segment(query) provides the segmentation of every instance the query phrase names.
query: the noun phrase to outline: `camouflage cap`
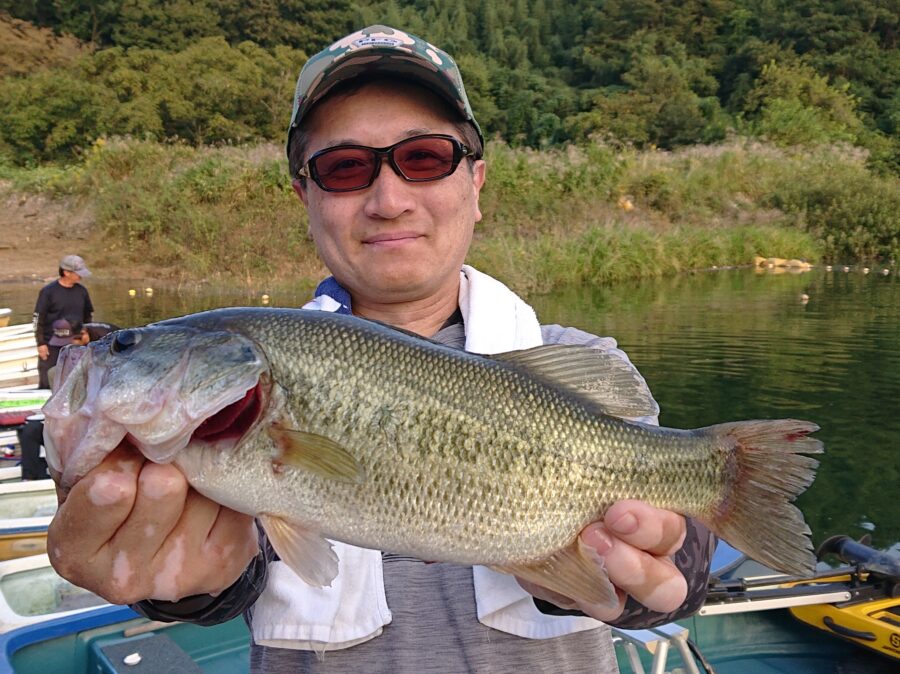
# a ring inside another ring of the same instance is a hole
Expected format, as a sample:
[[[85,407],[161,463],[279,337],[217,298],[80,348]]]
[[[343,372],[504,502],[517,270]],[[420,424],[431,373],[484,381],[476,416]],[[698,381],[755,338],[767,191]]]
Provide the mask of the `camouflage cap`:
[[[287,143],[289,149],[292,133],[315,104],[325,96],[332,87],[343,81],[375,73],[395,74],[414,79],[438,94],[457,110],[463,119],[472,123],[483,145],[483,136],[469,103],[458,67],[450,55],[418,37],[383,25],[374,25],[346,36],[310,58],[302,68],[296,87]]]

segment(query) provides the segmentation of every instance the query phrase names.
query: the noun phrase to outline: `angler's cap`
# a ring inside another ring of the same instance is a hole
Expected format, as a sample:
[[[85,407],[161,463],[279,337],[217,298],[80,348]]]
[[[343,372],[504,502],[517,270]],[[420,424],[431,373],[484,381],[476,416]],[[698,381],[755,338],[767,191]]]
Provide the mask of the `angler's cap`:
[[[74,272],[85,278],[90,277],[91,273],[88,269],[83,258],[77,255],[67,255],[60,260],[59,265],[61,269]]]
[[[89,341],[96,341],[108,334],[119,330],[120,328],[113,324],[102,322],[92,322],[83,324],[83,329],[88,331]]]
[[[47,343],[52,346],[63,346],[72,343],[74,332],[73,328],[69,321],[65,319],[57,319],[52,325],[53,335]]]
[[[469,103],[458,67],[450,55],[418,37],[383,25],[374,25],[346,36],[310,58],[302,68],[296,87],[290,126],[288,130],[288,147],[294,130],[315,104],[325,96],[331,88],[342,81],[374,74],[392,74],[415,80],[438,94],[460,113],[461,117],[473,125],[483,145],[483,136]]]

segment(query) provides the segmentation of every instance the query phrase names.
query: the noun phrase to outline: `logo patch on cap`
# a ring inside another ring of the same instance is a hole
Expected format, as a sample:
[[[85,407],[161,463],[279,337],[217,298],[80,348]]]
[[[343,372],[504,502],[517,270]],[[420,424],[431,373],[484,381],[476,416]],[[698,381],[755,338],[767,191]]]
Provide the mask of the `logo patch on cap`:
[[[399,39],[387,36],[368,36],[354,41],[353,44],[358,47],[375,47],[380,46],[397,47],[403,44],[403,41]]]

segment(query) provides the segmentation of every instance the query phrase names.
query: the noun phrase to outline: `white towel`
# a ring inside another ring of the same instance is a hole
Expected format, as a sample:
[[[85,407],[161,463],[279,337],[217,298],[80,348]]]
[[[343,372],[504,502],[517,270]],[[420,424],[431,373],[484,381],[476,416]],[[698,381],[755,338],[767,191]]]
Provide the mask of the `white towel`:
[[[465,323],[466,351],[483,354],[494,354],[542,345],[541,327],[533,309],[501,282],[465,264],[460,273],[459,306]]]
[[[314,588],[305,583],[283,562],[270,563],[266,588],[253,607],[251,623],[254,641],[263,646],[319,651],[344,649],[378,636],[392,619],[385,596],[381,552],[334,541],[334,549],[339,559],[339,572],[330,587]]]

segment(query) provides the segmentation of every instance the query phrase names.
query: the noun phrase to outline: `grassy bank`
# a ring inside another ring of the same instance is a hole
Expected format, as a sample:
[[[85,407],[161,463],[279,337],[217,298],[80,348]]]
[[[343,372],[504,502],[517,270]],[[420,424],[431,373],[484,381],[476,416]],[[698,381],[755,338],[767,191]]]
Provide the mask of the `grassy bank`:
[[[521,291],[547,290],[570,283],[603,283],[631,277],[665,274],[693,269],[750,263],[754,255],[821,259],[900,258],[900,180],[871,174],[859,153],[840,147],[790,150],[735,140],[723,145],[694,147],[676,153],[617,151],[601,145],[542,152],[510,148],[496,142],[488,147],[488,183],[481,200],[485,219],[478,227],[470,262],[493,272]],[[0,167],[0,175],[17,189],[74,198],[92,212],[95,223],[88,253],[110,269],[138,264],[170,269],[173,275],[189,278],[224,276],[248,281],[319,277],[323,272],[307,233],[306,215],[291,190],[280,146],[202,148],[129,140],[99,141],[78,165],[25,170]]]

